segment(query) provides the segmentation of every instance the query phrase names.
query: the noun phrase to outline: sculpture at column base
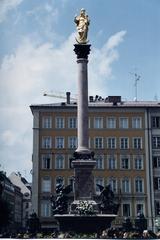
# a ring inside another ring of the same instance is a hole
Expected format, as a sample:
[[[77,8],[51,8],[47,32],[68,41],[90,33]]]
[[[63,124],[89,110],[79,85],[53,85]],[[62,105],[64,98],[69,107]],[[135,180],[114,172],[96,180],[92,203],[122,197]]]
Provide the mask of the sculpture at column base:
[[[105,187],[99,184],[97,184],[95,185],[99,188],[100,192],[99,199],[100,197],[100,202],[98,204],[99,210],[104,214],[117,214],[119,209],[120,203],[120,197],[117,202],[116,200],[115,202],[115,198],[114,193],[111,188],[110,184],[105,186]]]

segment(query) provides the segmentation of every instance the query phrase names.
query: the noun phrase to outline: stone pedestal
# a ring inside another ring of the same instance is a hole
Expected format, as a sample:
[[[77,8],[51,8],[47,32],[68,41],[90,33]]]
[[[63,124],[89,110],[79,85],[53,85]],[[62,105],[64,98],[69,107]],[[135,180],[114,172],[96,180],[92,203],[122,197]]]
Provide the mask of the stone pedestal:
[[[93,199],[94,191],[94,178],[92,173],[94,166],[95,168],[96,161],[92,160],[74,160],[76,161],[72,161],[72,162],[74,169],[75,181],[74,190],[74,200],[89,200]]]

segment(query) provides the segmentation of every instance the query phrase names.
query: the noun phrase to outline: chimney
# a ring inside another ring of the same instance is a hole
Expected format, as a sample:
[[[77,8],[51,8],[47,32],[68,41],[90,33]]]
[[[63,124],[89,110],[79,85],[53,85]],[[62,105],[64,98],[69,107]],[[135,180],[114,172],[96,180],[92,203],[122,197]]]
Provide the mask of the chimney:
[[[68,104],[70,104],[70,92],[66,92],[67,105]]]
[[[91,102],[95,101],[94,100],[93,96],[89,96],[89,101]]]

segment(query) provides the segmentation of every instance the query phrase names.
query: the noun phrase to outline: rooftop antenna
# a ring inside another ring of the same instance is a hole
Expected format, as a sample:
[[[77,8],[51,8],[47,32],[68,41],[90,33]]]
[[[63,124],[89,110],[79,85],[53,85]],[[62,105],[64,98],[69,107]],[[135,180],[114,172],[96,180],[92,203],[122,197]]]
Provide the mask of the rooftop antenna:
[[[157,101],[158,101],[158,99],[157,92],[154,97],[154,100]]]
[[[141,76],[139,75],[135,72],[133,73],[131,72],[132,75],[134,75],[135,82],[134,80],[135,94],[134,101],[137,101],[138,97],[138,88],[137,84],[138,86],[138,81],[140,81]]]

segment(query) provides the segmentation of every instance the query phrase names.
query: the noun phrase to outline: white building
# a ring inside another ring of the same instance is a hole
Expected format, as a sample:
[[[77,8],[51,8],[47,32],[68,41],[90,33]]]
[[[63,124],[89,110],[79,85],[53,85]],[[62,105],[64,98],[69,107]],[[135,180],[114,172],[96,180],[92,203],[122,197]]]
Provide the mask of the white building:
[[[22,213],[22,225],[25,229],[27,220],[28,219],[31,212],[31,184],[29,184],[27,180],[23,177],[22,177],[20,173],[18,173],[12,172],[8,178],[9,178],[12,183],[16,186],[17,186],[21,189],[21,193],[23,194]]]

